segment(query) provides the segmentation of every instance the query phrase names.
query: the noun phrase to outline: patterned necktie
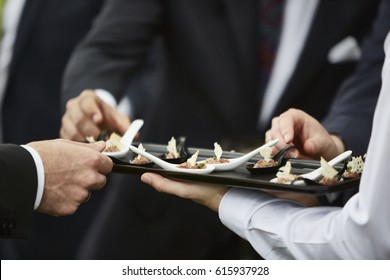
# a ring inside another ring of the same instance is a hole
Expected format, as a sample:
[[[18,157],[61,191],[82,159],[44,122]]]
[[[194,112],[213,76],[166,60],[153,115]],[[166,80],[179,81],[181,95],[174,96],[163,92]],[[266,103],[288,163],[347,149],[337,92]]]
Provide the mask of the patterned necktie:
[[[3,33],[3,14],[6,0],[0,0],[0,40],[2,39]]]
[[[284,0],[259,0],[259,57],[260,75],[259,80],[260,84],[260,96],[263,96],[266,87],[269,80],[273,64],[277,49],[283,15],[283,8]]]

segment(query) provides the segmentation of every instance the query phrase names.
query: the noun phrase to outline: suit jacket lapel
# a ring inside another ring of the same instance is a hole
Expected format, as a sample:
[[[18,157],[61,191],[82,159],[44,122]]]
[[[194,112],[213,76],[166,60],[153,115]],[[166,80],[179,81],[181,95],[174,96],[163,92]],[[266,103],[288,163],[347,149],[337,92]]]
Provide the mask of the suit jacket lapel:
[[[32,31],[35,23],[39,18],[40,11],[41,11],[46,0],[26,0],[20,20],[17,33],[16,39],[14,44],[13,53],[12,59],[10,67],[10,77],[12,77],[12,73],[15,69],[20,58],[24,48],[28,43],[30,36],[33,36]]]
[[[298,93],[302,92],[307,85],[313,78],[327,61],[327,54],[333,45],[344,38],[342,38],[344,30],[339,28],[346,25],[341,22],[345,19],[341,16],[335,17],[328,16],[334,14],[337,9],[342,10],[342,2],[320,1],[312,26],[310,30],[300,58],[299,59],[295,70],[281,98],[277,107],[280,107],[290,103],[292,99],[296,98]],[[332,30],[332,32],[327,31]]]
[[[257,86],[256,79],[257,59],[257,8],[257,0],[247,0],[243,1],[231,0],[224,0],[224,1],[228,24],[232,32],[232,36],[233,46],[236,50],[239,68],[245,88],[256,88]]]

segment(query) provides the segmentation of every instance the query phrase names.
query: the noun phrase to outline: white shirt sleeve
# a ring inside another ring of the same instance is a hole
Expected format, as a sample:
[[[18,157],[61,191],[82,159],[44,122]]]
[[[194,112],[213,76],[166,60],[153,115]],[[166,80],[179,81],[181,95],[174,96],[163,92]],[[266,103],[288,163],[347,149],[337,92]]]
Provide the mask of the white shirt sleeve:
[[[26,145],[22,145],[22,147],[26,149],[32,156],[35,163],[36,168],[37,172],[38,183],[36,197],[34,205],[34,210],[36,210],[39,206],[41,202],[43,194],[44,188],[45,176],[43,163],[37,151],[31,147]]]
[[[131,116],[133,111],[132,106],[132,104],[128,96],[123,96],[123,97],[118,104],[113,95],[109,91],[102,89],[95,89],[95,91],[96,95],[106,103],[112,107],[115,108],[122,113],[126,115]]]
[[[103,89],[95,89],[95,91],[96,95],[106,103],[112,107],[116,109],[117,103],[113,95],[109,92]]]
[[[250,191],[238,189],[231,189],[222,199],[219,210],[220,219],[228,227],[242,237],[248,240],[260,255],[267,259],[282,259],[286,258],[307,259],[390,259],[390,184],[389,177],[390,165],[389,161],[390,155],[389,143],[390,135],[390,58],[387,56],[382,73],[382,87],[374,118],[372,133],[360,186],[360,192],[352,197],[343,208],[333,207],[319,207],[305,208],[295,202],[283,199],[278,199],[260,191]],[[387,54],[390,50],[389,35],[384,46]]]

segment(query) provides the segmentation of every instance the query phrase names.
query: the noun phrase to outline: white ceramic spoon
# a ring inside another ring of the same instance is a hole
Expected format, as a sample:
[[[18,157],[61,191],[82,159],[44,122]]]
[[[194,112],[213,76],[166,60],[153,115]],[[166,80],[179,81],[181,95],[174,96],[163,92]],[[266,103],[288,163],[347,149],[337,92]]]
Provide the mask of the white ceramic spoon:
[[[225,171],[232,170],[245,163],[252,158],[259,154],[260,150],[265,147],[271,147],[275,145],[276,145],[279,140],[280,139],[276,139],[272,141],[271,141],[252,151],[240,157],[232,159],[229,159],[229,162],[225,163],[213,164],[207,164],[215,167],[215,171]],[[200,161],[200,163],[205,163],[205,161]]]
[[[201,174],[207,174],[212,172],[215,168],[215,167],[210,165],[206,165],[206,168],[200,169],[192,169],[180,168],[179,169],[178,164],[172,164],[165,161],[151,154],[141,150],[134,146],[130,145],[129,149],[135,153],[136,153],[152,161],[159,166],[165,170],[188,173]]]
[[[105,155],[114,157],[119,158],[124,157],[127,153],[131,145],[134,138],[137,134],[141,127],[143,126],[144,122],[142,119],[137,119],[132,122],[128,128],[125,133],[121,138],[121,143],[123,144],[123,148],[121,150],[114,152],[103,152]]]
[[[349,151],[346,151],[337,156],[328,162],[329,165],[333,166],[343,161],[352,155],[352,151],[348,150]],[[314,181],[318,180],[322,175],[321,171],[321,167],[310,172],[305,174],[299,175],[300,178],[305,178]],[[303,185],[305,184],[304,180],[297,179],[297,180],[292,183],[295,185]]]

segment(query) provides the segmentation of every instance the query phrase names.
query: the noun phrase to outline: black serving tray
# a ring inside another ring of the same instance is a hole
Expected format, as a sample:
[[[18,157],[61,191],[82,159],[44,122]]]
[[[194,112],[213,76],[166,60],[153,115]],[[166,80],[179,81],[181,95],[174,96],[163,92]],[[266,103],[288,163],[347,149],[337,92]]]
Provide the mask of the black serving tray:
[[[335,185],[328,186],[324,185],[305,185],[301,186],[295,185],[289,185],[269,182],[275,177],[276,173],[257,175],[252,175],[246,168],[246,163],[233,171],[219,171],[208,174],[193,174],[180,172],[168,171],[162,169],[156,165],[152,167],[139,167],[134,165],[130,165],[129,161],[133,159],[136,155],[130,151],[125,157],[120,159],[113,158],[114,164],[112,172],[117,173],[134,175],[139,176],[146,172],[154,172],[171,179],[224,185],[228,185],[232,187],[252,189],[258,189],[288,192],[303,193],[319,196],[329,193],[335,192],[349,188],[358,186],[360,179],[351,179],[343,181]],[[298,159],[288,159],[291,161],[293,174],[301,174],[309,172],[321,166],[319,161]],[[147,152],[158,156],[166,152],[166,145],[153,144],[149,143],[142,143]],[[191,154],[199,150],[199,160],[205,159],[214,156],[214,151],[207,149],[187,148]],[[223,158],[234,158],[243,155],[242,153],[228,152],[223,152]],[[253,163],[260,159],[260,156],[254,158],[249,162]],[[336,165],[336,169],[341,169],[344,165]]]

